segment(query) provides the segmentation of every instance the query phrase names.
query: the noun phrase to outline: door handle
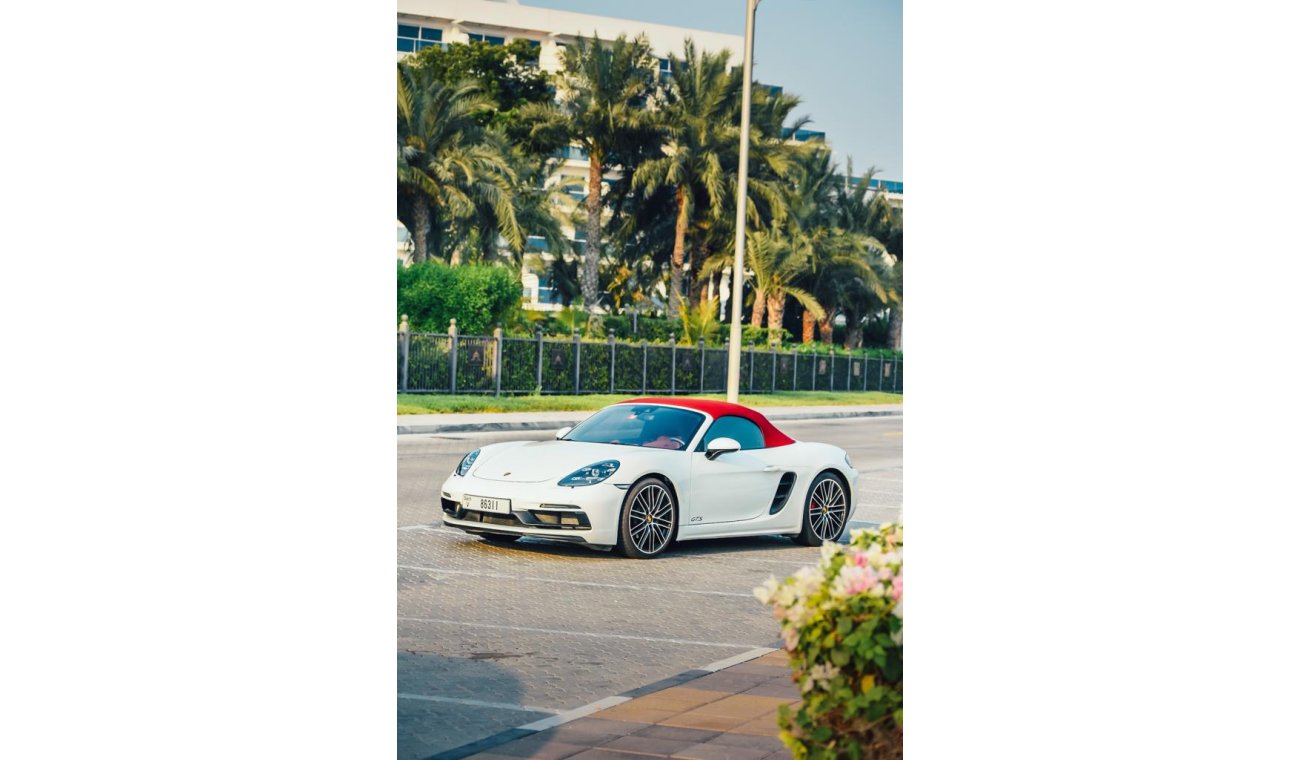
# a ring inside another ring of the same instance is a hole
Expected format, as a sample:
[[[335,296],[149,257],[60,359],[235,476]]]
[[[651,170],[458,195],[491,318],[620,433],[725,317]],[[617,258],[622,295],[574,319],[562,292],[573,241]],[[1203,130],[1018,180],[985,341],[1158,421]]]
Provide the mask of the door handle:
[[[766,473],[777,472],[780,468],[775,465],[766,465],[762,470],[762,472]]]

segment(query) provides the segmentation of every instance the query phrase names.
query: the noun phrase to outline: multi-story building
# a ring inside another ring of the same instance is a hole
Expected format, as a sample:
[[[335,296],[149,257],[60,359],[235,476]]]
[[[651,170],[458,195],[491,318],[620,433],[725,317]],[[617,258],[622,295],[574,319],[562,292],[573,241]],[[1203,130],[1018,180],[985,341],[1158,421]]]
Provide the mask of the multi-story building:
[[[604,39],[644,35],[658,60],[661,78],[670,77],[668,54],[680,54],[685,39],[692,38],[699,49],[709,51],[730,50],[738,63],[743,51],[743,36],[522,5],[518,0],[398,0],[396,52],[398,57],[429,47],[476,41],[502,45],[521,38],[539,47],[539,67],[552,73],[561,70],[561,52],[579,35]],[[581,148],[574,146],[560,151],[557,175],[550,180],[562,185],[577,203],[586,196],[587,156]],[[525,264],[523,279],[526,306],[543,309],[559,309],[559,299],[544,275],[534,272]],[[801,129],[786,136],[799,142],[825,138],[825,133]],[[529,238],[529,248],[545,257],[545,243],[539,238]],[[398,256],[403,259],[409,246],[401,228],[398,233]],[[568,232],[579,248],[583,242],[582,230],[569,228]],[[901,204],[901,182],[896,191]]]

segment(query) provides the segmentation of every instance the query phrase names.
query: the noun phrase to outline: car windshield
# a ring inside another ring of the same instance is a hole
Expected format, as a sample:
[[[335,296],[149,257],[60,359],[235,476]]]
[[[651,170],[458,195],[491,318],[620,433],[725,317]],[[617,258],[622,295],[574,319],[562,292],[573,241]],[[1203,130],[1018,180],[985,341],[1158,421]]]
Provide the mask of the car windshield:
[[[687,446],[704,421],[704,416],[698,412],[656,405],[619,405],[605,408],[585,420],[564,436],[563,440],[679,450]]]

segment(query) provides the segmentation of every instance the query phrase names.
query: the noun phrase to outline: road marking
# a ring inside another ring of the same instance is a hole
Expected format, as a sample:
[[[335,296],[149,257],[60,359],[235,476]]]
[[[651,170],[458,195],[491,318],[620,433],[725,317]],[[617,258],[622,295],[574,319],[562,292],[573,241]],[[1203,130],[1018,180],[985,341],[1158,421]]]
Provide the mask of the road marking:
[[[770,647],[758,647],[747,652],[703,666],[699,669],[711,672],[716,672],[728,667],[755,659],[771,652],[778,651]]]
[[[450,570],[430,567],[398,564],[397,568],[448,574],[495,578],[500,579],[533,581],[554,584],[558,583],[572,585],[633,590],[681,593],[749,598],[752,594],[728,592],[634,585],[590,582],[533,577],[514,574]]]
[[[472,706],[528,712],[534,712],[555,715],[561,715],[559,711],[543,708],[507,703],[489,702],[478,700],[399,693],[396,695],[400,699],[406,699],[444,703],[449,703]]]
[[[607,708],[629,701],[632,698],[619,696],[611,696],[565,712],[518,727],[520,730],[541,731],[569,722]]]
[[[418,622],[515,631],[522,632],[555,634],[599,638],[608,638],[651,642],[680,644],[729,648],[752,649],[754,645],[749,643],[711,642],[671,638],[649,637],[618,634],[549,629],[494,624],[476,623],[441,619],[406,617],[398,616],[397,621]]]

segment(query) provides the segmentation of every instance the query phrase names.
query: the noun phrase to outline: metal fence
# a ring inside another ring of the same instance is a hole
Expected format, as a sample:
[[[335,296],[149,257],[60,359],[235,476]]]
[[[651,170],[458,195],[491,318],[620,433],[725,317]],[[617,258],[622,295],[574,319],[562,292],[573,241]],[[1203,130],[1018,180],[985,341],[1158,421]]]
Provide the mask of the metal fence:
[[[399,392],[469,394],[591,394],[596,393],[661,394],[722,393],[726,391],[727,348],[619,342],[611,338],[603,342],[548,338],[539,333],[533,338],[504,337],[498,327],[493,336],[460,336],[453,327],[449,334],[398,332],[397,385]],[[837,355],[832,348],[823,353],[783,352],[750,344],[741,351],[740,390],[748,394],[798,390],[902,392],[902,359]]]

